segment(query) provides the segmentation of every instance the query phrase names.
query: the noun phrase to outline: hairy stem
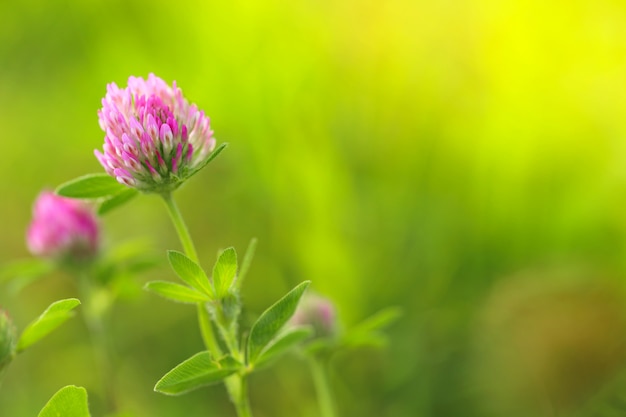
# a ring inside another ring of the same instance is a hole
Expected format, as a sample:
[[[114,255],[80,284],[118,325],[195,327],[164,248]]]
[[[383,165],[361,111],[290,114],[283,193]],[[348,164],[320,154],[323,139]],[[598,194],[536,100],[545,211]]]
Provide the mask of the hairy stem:
[[[249,403],[247,391],[247,381],[244,375],[238,376],[239,380],[239,395],[237,401],[235,401],[235,406],[239,417],[252,417],[252,415]]]

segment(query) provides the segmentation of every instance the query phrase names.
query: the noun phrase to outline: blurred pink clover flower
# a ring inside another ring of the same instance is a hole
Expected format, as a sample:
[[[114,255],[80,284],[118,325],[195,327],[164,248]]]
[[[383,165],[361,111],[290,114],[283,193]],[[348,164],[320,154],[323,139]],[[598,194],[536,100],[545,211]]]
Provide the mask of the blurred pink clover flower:
[[[290,321],[291,326],[312,326],[315,332],[314,337],[331,337],[337,334],[337,316],[335,307],[331,300],[313,293],[307,293],[303,297]]]
[[[27,244],[31,253],[41,257],[75,261],[80,261],[93,258],[97,254],[99,247],[99,227],[97,219],[92,208],[82,201],[58,196],[49,191],[43,191],[36,200],[33,209],[33,218],[27,232]]]

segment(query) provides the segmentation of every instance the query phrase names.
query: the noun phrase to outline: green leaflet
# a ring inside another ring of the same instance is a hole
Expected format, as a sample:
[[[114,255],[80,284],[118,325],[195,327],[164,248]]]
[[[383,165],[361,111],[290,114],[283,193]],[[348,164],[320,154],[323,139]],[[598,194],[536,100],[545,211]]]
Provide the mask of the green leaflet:
[[[299,301],[311,281],[305,281],[297,286],[265,311],[261,315],[257,320],[252,327],[248,341],[248,363],[254,364],[262,351],[272,340],[291,317],[295,311]]]
[[[145,284],[144,288],[172,301],[192,304],[210,301],[209,296],[196,290],[183,285],[178,284],[165,281],[152,281]]]
[[[259,368],[268,364],[279,357],[284,354],[299,343],[310,337],[313,333],[313,329],[309,327],[293,327],[282,332],[262,351],[258,358],[255,368]]]
[[[93,199],[113,196],[129,188],[121,184],[114,178],[105,173],[99,174],[90,174],[76,178],[60,185],[55,191],[58,195],[66,197],[74,198]]]
[[[136,189],[128,188],[124,187],[127,188],[123,190],[114,195],[113,195],[101,202],[98,208],[97,213],[101,216],[126,203],[136,197],[139,193]]]
[[[172,250],[167,252],[170,263],[172,267],[180,279],[187,283],[191,287],[207,295],[212,299],[214,298],[214,291],[206,274],[202,268],[188,257],[180,252]]]
[[[213,268],[213,281],[217,298],[222,298],[226,295],[236,276],[237,270],[237,256],[234,248],[231,247],[224,250],[220,255]]]
[[[169,395],[180,395],[204,386],[211,385],[219,382],[241,369],[241,364],[228,355],[219,361],[213,361],[208,351],[203,351],[186,360],[164,375],[157,383],[154,388],[154,391]]]
[[[40,340],[74,315],[71,310],[81,304],[78,299],[72,298],[54,302],[35,320],[28,325],[21,334],[17,347],[17,352],[20,352]]]
[[[85,389],[81,387],[71,386],[67,386],[57,391],[44,407],[39,414],[38,417],[90,417],[88,406],[87,393]]]

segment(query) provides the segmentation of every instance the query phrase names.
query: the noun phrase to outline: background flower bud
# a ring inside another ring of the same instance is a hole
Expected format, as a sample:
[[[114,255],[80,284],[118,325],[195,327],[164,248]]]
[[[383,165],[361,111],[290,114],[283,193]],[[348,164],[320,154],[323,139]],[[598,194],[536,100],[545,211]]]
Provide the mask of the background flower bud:
[[[99,247],[99,228],[97,219],[91,207],[81,201],[58,196],[51,192],[45,191],[38,196],[33,209],[33,219],[27,231],[27,244],[29,249],[34,255],[49,258],[79,262],[93,258],[97,254]]]
[[[335,306],[330,300],[326,298],[313,293],[306,293],[301,300],[296,311],[290,321],[291,325],[305,325],[312,326],[315,333],[315,337],[331,337],[337,335],[337,323]]]
[[[14,356],[17,337],[16,331],[10,318],[4,310],[0,309],[0,373],[11,362]]]

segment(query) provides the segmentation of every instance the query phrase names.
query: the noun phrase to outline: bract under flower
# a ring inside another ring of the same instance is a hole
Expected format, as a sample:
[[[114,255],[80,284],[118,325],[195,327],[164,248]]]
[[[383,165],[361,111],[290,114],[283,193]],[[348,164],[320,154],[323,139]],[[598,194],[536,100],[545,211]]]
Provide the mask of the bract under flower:
[[[99,247],[99,226],[92,208],[81,201],[58,196],[51,192],[45,191],[38,196],[33,209],[33,219],[27,232],[27,242],[30,252],[37,256],[80,262],[92,258],[97,254]]]
[[[210,119],[194,104],[190,104],[183,96],[175,81],[171,87],[154,74],[149,74],[147,81],[139,77],[129,77],[127,88],[121,89],[114,83],[107,85],[107,93],[102,102],[103,107],[98,112],[100,126],[105,133],[103,152],[95,151],[96,156],[108,174],[114,177],[122,184],[147,192],[167,192],[176,188],[186,179],[206,160],[216,144],[210,125]]]

